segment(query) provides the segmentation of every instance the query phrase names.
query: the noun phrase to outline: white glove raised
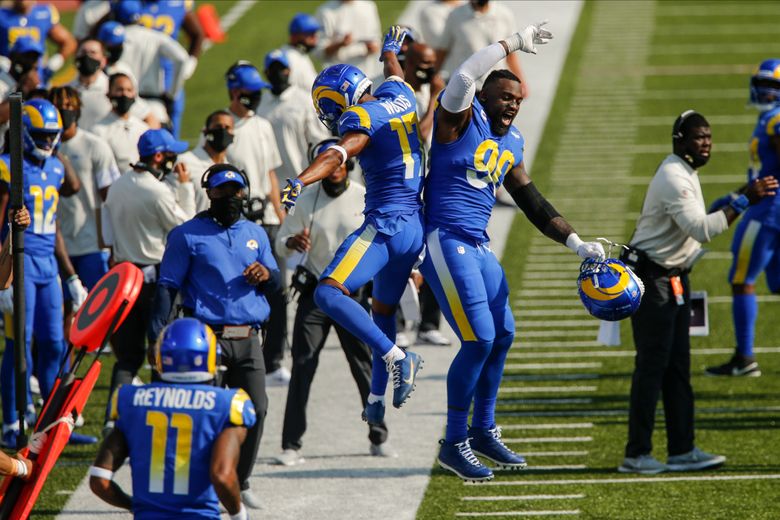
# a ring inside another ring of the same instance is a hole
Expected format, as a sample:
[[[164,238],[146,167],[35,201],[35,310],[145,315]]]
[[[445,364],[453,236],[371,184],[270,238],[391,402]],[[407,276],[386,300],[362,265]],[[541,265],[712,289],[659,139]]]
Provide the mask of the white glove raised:
[[[509,53],[519,50],[528,53],[536,54],[537,52],[535,45],[542,45],[547,43],[554,37],[552,33],[542,28],[542,26],[548,23],[546,20],[538,23],[529,25],[519,32],[515,33],[505,40],[509,48]]]
[[[13,288],[12,286],[4,290],[0,290],[0,312],[8,314],[13,314]]]
[[[79,275],[72,275],[66,282],[73,304],[73,312],[77,311],[86,300],[88,296],[88,293],[78,276]]]
[[[600,242],[583,242],[575,232],[569,235],[566,241],[566,246],[578,254],[577,255],[584,259],[589,258],[600,260],[604,259],[606,256],[603,246]]]
[[[198,64],[198,58],[193,56],[189,56],[183,65],[182,70],[182,74],[185,80],[190,79],[194,74]]]

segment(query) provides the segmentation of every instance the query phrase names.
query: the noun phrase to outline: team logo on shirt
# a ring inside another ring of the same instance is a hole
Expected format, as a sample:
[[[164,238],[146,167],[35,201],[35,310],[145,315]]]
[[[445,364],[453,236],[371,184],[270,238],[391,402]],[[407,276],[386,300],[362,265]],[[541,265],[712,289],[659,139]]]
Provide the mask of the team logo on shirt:
[[[457,249],[458,254],[463,255],[465,254],[465,248],[462,246],[458,246]]]
[[[246,247],[252,250],[258,250],[259,246],[257,241],[253,239],[251,239],[246,243]]]

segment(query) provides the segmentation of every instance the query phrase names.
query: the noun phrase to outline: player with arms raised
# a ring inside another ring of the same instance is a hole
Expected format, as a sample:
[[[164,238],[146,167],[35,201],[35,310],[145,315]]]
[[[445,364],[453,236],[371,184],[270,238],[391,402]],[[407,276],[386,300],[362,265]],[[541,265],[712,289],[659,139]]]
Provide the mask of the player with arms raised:
[[[395,310],[404,289],[406,281],[423,245],[423,228],[420,199],[424,160],[417,120],[414,90],[406,83],[397,56],[406,31],[395,25],[386,35],[382,52],[386,80],[371,95],[371,81],[356,67],[342,64],[328,67],[317,76],[312,88],[312,96],[319,118],[328,128],[341,136],[340,141],[321,154],[297,178],[289,179],[282,193],[282,204],[291,209],[304,186],[325,178],[352,157],[358,156],[364,174],[367,192],[364,223],[345,240],[337,251],[334,259],[322,274],[315,295],[316,304],[335,321],[372,348],[373,362],[371,390],[363,416],[370,424],[381,424],[385,413],[384,396],[389,371],[393,374],[393,406],[400,407],[413,390],[415,377],[422,360],[418,354],[402,351],[395,343]],[[373,279],[372,320],[364,309],[348,295]]]
[[[502,267],[488,246],[487,225],[495,200],[495,192],[502,183],[532,223],[547,236],[570,247],[582,257],[600,257],[605,253],[599,243],[584,243],[570,226],[540,194],[526,173],[523,161],[523,138],[512,124],[522,101],[520,80],[508,70],[495,70],[486,78],[479,96],[475,98],[475,82],[498,62],[514,51],[536,52],[534,44],[546,43],[553,35],[537,24],[475,53],[455,71],[441,97],[435,118],[430,171],[425,183],[426,254],[420,270],[434,292],[445,316],[463,344],[450,366],[447,379],[448,405],[446,433],[438,458],[440,465],[466,480],[490,480],[494,474],[475,457],[475,452],[506,468],[524,468],[527,462],[503,444],[494,417],[496,399],[507,353],[513,341],[515,326],[509,303],[508,286]],[[471,429],[466,422],[472,402],[474,406]]]
[[[212,329],[193,318],[183,318],[175,321],[163,330],[155,347],[156,370],[163,381],[142,386],[124,385],[117,390],[112,399],[112,417],[116,425],[104,442],[90,471],[90,486],[94,493],[107,503],[133,512],[136,519],[220,519],[218,497],[233,519],[244,520],[248,518],[245,507],[241,503],[239,482],[236,470],[241,445],[256,420],[254,407],[247,394],[241,389],[224,389],[213,386],[218,364],[218,346]],[[133,496],[128,496],[112,479],[113,474],[128,457],[132,468]]]

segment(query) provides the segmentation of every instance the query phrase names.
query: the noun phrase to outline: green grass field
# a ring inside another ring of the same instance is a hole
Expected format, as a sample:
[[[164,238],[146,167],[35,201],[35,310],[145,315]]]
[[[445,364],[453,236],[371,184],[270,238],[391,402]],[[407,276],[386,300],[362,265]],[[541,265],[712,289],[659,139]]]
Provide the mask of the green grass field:
[[[749,71],[762,59],[780,53],[776,36],[780,13],[767,2],[588,2],[584,8],[534,165],[534,180],[587,239],[604,234],[618,242],[629,238],[649,179],[670,146],[669,132],[675,116],[687,108],[695,108],[712,119],[714,139],[713,159],[702,171],[702,185],[708,202],[743,182],[747,159],[747,142],[756,114],[745,107]],[[744,479],[671,481],[668,475],[610,484],[607,479],[627,478],[614,471],[623,456],[633,346],[628,323],[622,325],[622,347],[587,347],[595,338],[594,320],[583,326],[539,327],[539,320],[585,320],[582,314],[556,317],[554,310],[579,311],[574,283],[578,262],[564,253],[560,269],[545,271],[545,261],[556,261],[555,244],[543,241],[523,216],[517,216],[503,258],[518,316],[517,344],[511,352],[499,402],[499,421],[512,448],[528,455],[530,469],[520,473],[499,472],[493,485],[467,485],[436,467],[418,515],[422,520],[487,515],[502,518],[537,515],[545,511],[591,519],[771,519],[780,517],[777,480]],[[718,380],[703,377],[703,367],[726,360],[728,353],[704,353],[713,349],[730,350],[734,344],[729,299],[721,298],[710,303],[710,336],[693,339],[692,374],[697,400],[697,444],[705,450],[729,456],[727,466],[715,472],[689,474],[693,477],[777,476],[780,466],[775,460],[780,447],[779,414],[780,332],[777,325],[778,301],[762,302],[755,344],[773,351],[758,354],[764,376],[758,379]],[[231,30],[227,43],[213,47],[202,58],[195,76],[187,83],[188,109],[185,115],[183,137],[194,143],[206,114],[228,103],[222,74],[235,59],[248,59],[259,65],[266,52],[285,42],[286,22],[296,11],[314,12],[319,2],[265,1],[254,6]],[[82,479],[95,453],[94,447],[68,447],[52,473],[33,514],[37,518],[53,518]],[[732,230],[707,245],[715,254],[699,263],[692,276],[693,289],[706,290],[711,298],[729,296],[727,277]],[[111,363],[110,357],[86,411],[85,433],[100,434]],[[406,2],[378,1],[384,27],[395,20]],[[663,417],[658,415],[655,455],[665,460]],[[528,363],[574,363],[575,368],[531,369]],[[229,10],[233,2],[214,2],[222,15]],[[558,271],[566,281],[546,283]],[[760,295],[768,294],[763,278],[758,285]],[[553,311],[551,316],[536,317],[545,309]]]

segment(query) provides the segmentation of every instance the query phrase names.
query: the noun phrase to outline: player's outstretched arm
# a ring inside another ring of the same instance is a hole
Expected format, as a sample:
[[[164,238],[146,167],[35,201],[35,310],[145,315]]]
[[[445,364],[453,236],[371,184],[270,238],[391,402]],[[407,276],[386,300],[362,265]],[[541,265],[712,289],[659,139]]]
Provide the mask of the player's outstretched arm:
[[[112,480],[113,473],[120,468],[129,453],[126,441],[122,432],[115,427],[102,444],[95,461],[89,471],[90,477],[90,489],[100,498],[108,504],[131,511],[132,503],[131,497],[124,492],[121,487]]]
[[[390,28],[385,36],[381,54],[379,59],[384,63],[384,77],[387,78],[394,76],[400,77],[401,79],[405,78],[403,69],[400,64],[397,57],[408,31],[399,25],[390,26]]]
[[[232,518],[242,518],[239,513],[243,512],[246,519],[246,511],[242,507],[239,482],[236,470],[239,459],[241,445],[246,437],[247,429],[242,426],[234,426],[225,429],[218,437],[213,447],[210,471],[210,479],[220,500]]]
[[[554,208],[537,189],[525,171],[524,162],[520,164],[511,170],[504,180],[504,187],[527,217],[542,233],[559,243],[564,244],[583,258],[604,258],[605,254],[602,244],[595,242],[583,242],[573,228]]]
[[[304,187],[320,180],[330,175],[350,158],[358,155],[370,142],[369,136],[361,132],[347,132],[336,145],[332,146],[317,156],[313,162],[296,178],[288,179],[286,187],[281,191],[281,205],[289,211],[294,207],[298,197]]]
[[[3,452],[0,452],[0,475],[16,476],[25,480],[29,479],[32,473],[33,465],[31,461],[19,455],[15,458],[8,455]]]

